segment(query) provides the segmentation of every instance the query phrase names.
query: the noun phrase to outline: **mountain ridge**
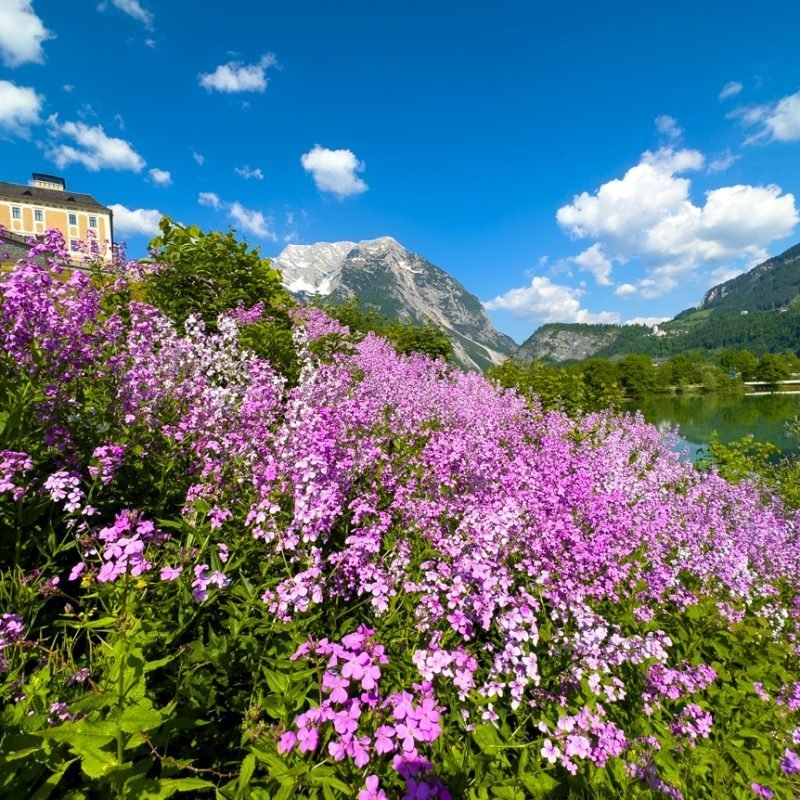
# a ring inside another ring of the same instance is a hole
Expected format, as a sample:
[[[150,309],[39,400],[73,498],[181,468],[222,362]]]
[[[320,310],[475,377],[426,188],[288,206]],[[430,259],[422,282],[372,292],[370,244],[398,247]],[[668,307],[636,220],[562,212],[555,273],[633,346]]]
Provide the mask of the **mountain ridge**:
[[[430,321],[444,328],[453,345],[454,355],[459,364],[468,369],[482,370],[489,366],[500,363],[517,348],[517,343],[495,328],[478,298],[453,277],[418,254],[414,253],[389,236],[360,241],[322,242],[309,245],[288,245],[272,264],[281,271],[286,288],[300,298],[327,297],[334,301],[346,302],[356,297],[363,306],[374,308],[387,317],[422,324]]]
[[[577,361],[592,357],[614,358],[633,353],[664,357],[691,350],[750,349],[759,354],[800,349],[800,243],[757,265],[747,272],[711,287],[695,307],[683,310],[654,329],[644,326],[573,323],[549,323],[541,326],[528,337],[513,355],[525,363],[535,359],[552,362]]]

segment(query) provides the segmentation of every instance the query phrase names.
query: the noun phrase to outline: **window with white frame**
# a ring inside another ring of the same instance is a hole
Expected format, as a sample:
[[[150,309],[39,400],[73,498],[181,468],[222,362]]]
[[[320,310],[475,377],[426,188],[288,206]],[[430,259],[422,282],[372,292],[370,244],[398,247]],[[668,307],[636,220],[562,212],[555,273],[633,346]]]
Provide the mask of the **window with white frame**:
[[[97,217],[93,216],[89,216],[89,227],[92,228],[97,228]]]
[[[77,215],[73,213],[69,213],[69,225],[76,226],[77,226]]]
[[[21,219],[21,208],[19,207],[12,207],[12,218],[17,220]]]
[[[34,212],[34,217],[36,222],[43,222],[44,220],[43,210],[39,209],[35,209]]]

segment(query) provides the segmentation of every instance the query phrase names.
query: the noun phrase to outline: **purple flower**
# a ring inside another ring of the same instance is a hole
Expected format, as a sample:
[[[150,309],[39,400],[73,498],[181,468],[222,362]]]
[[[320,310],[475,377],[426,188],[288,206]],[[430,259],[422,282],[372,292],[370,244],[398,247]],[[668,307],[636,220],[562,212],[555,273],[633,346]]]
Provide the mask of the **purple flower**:
[[[378,775],[368,775],[365,780],[365,788],[359,791],[358,800],[388,800],[387,795],[380,788]]]
[[[160,579],[163,581],[173,581],[177,579],[183,571],[183,567],[174,567],[166,566],[161,569],[160,574]]]

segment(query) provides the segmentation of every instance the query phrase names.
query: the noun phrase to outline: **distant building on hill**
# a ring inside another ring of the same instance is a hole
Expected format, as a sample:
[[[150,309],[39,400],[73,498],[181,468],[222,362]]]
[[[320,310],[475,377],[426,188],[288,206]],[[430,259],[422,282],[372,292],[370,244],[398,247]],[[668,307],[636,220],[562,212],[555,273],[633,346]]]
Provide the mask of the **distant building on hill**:
[[[43,234],[46,229],[54,228],[60,230],[70,249],[76,248],[78,243],[94,237],[107,261],[111,259],[113,240],[113,215],[111,210],[100,203],[90,195],[68,191],[64,178],[34,172],[29,186],[0,181],[0,225],[10,234],[9,239],[11,243],[23,244],[28,237]]]

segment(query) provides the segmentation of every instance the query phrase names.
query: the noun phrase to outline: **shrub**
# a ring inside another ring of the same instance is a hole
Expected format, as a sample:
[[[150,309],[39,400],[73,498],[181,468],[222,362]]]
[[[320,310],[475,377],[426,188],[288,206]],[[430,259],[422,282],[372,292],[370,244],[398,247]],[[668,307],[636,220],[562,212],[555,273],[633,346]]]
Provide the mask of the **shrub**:
[[[169,797],[179,792],[228,798],[637,797],[737,798],[797,796],[800,687],[797,677],[800,556],[796,517],[760,489],[682,464],[656,430],[637,417],[598,413],[572,420],[438,361],[400,354],[372,333],[343,347],[348,329],[315,308],[291,312],[298,373],[293,387],[270,362],[242,346],[249,308],[220,313],[212,328],[191,314],[180,329],[160,310],[132,299],[123,274],[100,286],[80,272],[62,284],[49,268],[21,265],[0,283],[0,509],[3,555],[0,592],[0,793],[10,797]]]

